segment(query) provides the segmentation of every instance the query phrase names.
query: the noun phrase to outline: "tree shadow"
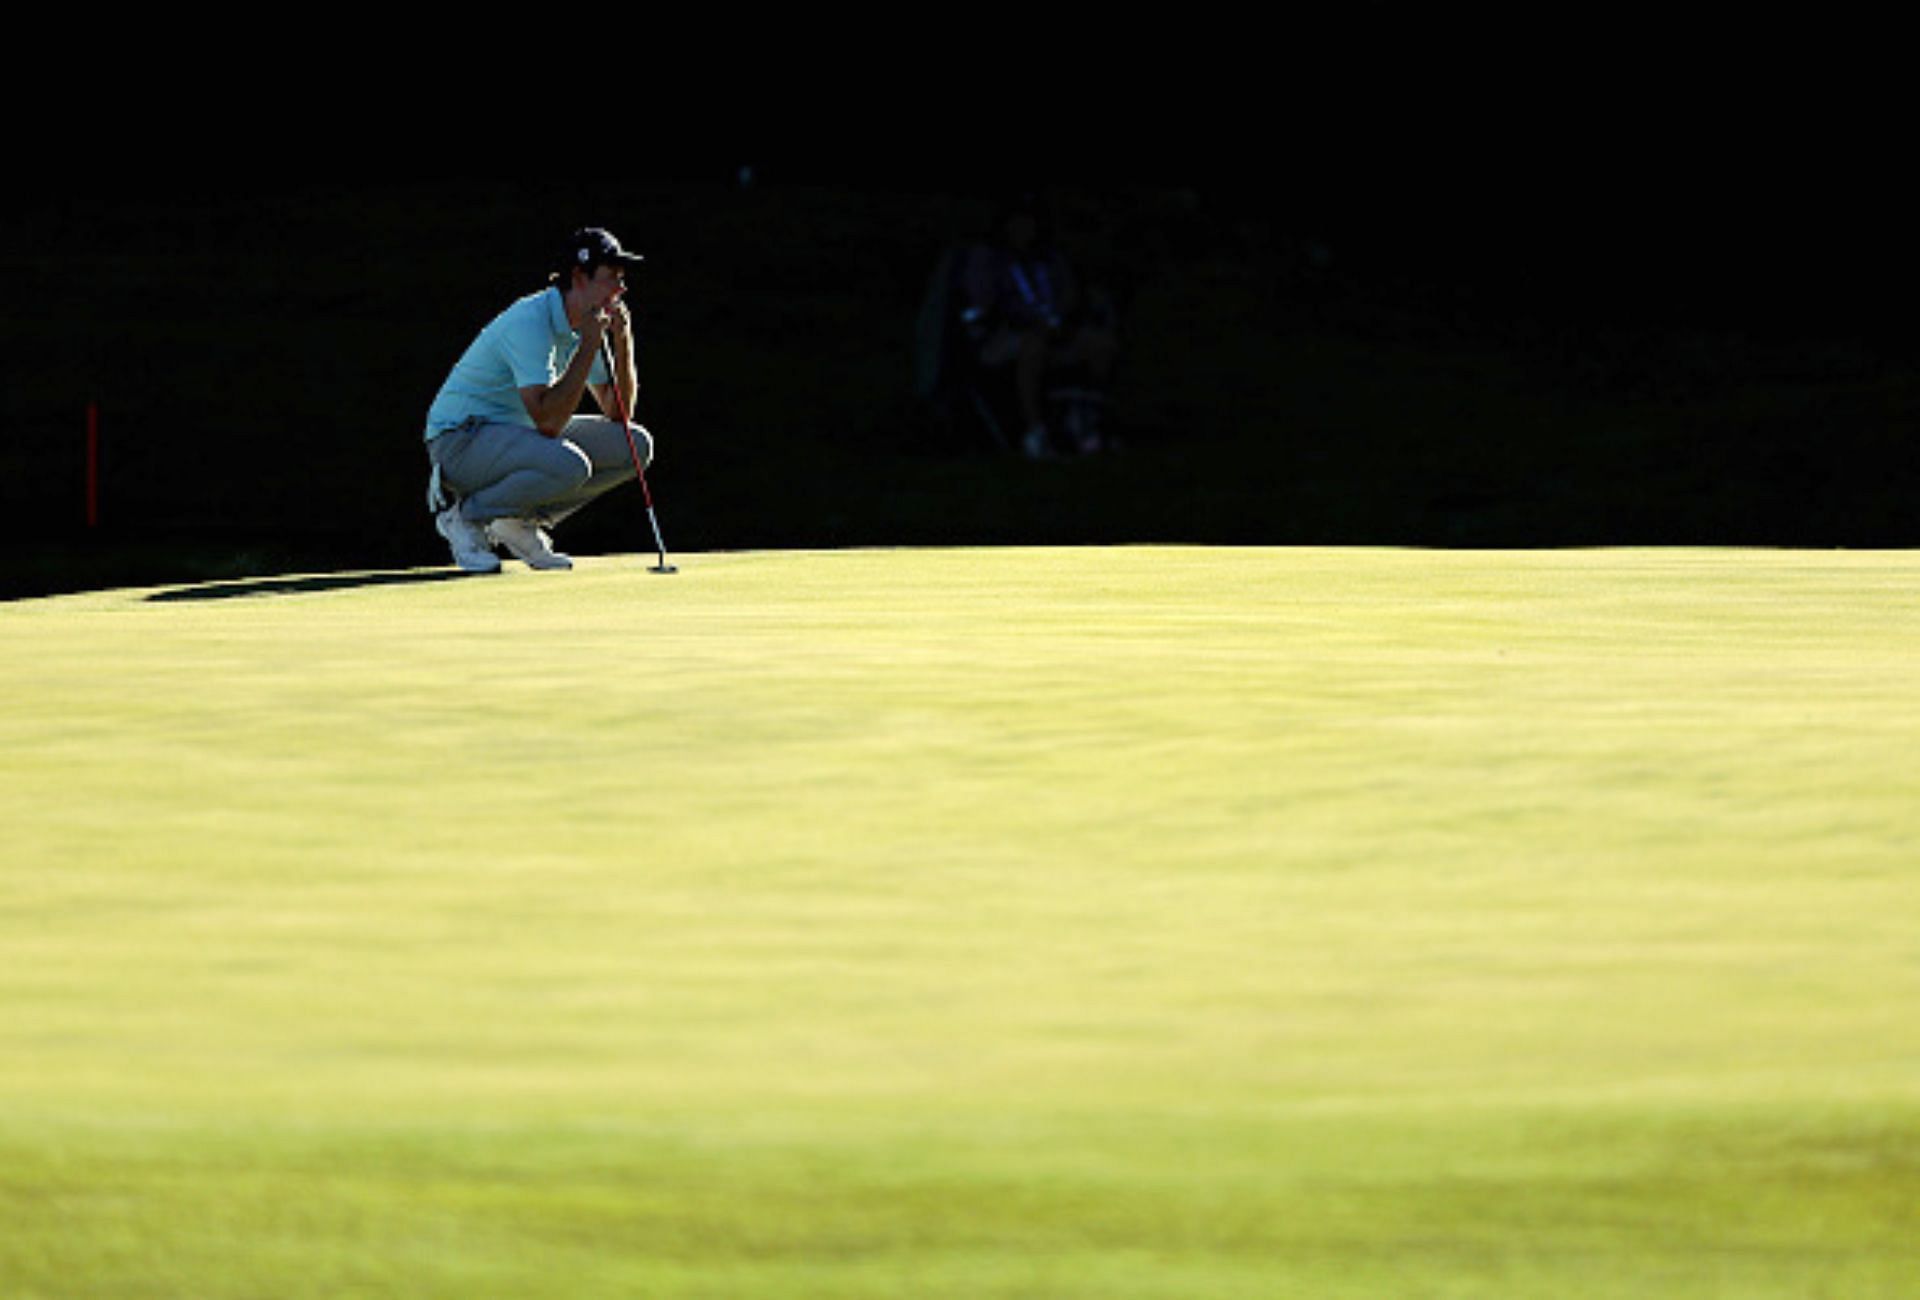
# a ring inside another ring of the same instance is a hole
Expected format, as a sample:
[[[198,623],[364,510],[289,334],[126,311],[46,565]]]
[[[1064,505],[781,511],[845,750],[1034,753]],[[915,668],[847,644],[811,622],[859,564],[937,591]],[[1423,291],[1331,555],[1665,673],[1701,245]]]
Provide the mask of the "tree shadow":
[[[203,601],[253,597],[320,593],[383,586],[422,584],[465,579],[476,576],[457,569],[364,572],[233,580],[169,589],[151,594],[145,598],[151,602]]]

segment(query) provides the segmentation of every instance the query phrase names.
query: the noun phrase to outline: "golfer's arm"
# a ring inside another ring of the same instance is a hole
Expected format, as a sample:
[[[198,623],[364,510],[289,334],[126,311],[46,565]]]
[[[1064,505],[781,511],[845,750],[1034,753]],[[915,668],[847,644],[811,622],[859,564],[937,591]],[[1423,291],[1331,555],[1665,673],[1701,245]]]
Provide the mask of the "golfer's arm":
[[[618,385],[619,401],[616,402],[613,385],[601,384],[592,386],[591,390],[597,403],[605,415],[617,419],[622,408],[631,415],[635,408],[638,388],[636,371],[630,342],[616,345],[612,349],[614,360],[614,382]]]
[[[549,437],[559,437],[565,430],[567,423],[575,413],[586,390],[593,357],[591,350],[584,347],[578,349],[565,370],[554,385],[538,385],[520,388],[520,393],[531,418],[538,429]]]

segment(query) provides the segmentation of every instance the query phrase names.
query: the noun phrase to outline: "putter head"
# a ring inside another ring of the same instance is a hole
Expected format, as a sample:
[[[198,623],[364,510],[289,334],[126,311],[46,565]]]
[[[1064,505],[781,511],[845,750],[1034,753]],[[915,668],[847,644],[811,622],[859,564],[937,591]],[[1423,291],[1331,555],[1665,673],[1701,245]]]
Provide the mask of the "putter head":
[[[677,566],[663,563],[649,566],[649,572],[664,574],[674,574],[678,572]]]

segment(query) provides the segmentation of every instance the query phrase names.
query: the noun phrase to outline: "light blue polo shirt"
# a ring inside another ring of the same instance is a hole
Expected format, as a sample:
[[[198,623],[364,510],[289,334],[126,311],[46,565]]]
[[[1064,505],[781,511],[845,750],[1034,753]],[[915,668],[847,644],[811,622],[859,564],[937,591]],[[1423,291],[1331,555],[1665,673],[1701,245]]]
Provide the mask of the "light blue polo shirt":
[[[470,420],[535,427],[518,390],[524,387],[555,384],[573,357],[581,339],[568,323],[560,289],[552,287],[516,300],[484,328],[451,370],[428,413],[425,434],[427,441]],[[588,383],[608,383],[603,358],[594,356]]]

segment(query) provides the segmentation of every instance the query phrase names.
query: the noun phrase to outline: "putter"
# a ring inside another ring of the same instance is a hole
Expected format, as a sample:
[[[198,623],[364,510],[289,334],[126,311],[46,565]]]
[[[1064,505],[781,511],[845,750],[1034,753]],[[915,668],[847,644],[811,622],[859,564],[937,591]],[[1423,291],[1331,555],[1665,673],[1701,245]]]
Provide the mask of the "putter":
[[[603,335],[600,341],[601,351],[609,382],[614,394],[616,407],[627,441],[658,552],[658,564],[649,567],[650,572],[665,574],[678,573],[677,567],[668,563],[666,550],[634,435],[632,422],[619,386],[609,340]]]

